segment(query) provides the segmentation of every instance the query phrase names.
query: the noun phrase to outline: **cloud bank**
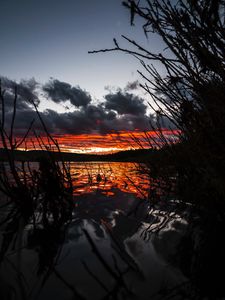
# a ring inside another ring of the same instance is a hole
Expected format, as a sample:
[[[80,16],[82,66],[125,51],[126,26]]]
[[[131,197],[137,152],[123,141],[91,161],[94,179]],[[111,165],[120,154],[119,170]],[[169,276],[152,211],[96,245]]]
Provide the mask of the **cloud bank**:
[[[60,81],[56,79],[51,79],[43,85],[38,84],[33,78],[27,81],[23,80],[18,83],[5,77],[0,77],[2,89],[4,92],[5,103],[6,127],[10,125],[15,94],[15,88],[16,86],[18,96],[17,103],[17,109],[15,126],[16,134],[21,135],[26,131],[31,121],[35,118],[35,130],[41,131],[42,127],[38,119],[37,114],[29,101],[34,101],[38,107],[39,101],[38,97],[41,92],[45,97],[45,101],[52,101],[56,103],[63,103],[69,100],[74,110],[62,113],[52,109],[48,109],[39,113],[51,134],[91,134],[96,133],[101,135],[124,131],[146,131],[150,130],[150,122],[155,123],[155,116],[147,114],[146,107],[143,99],[127,91],[136,89],[138,82],[128,83],[124,92],[120,89],[113,92],[108,92],[103,101],[98,104],[94,104],[90,94],[78,86],[72,86],[68,83]],[[0,102],[0,110],[2,110],[2,105]]]

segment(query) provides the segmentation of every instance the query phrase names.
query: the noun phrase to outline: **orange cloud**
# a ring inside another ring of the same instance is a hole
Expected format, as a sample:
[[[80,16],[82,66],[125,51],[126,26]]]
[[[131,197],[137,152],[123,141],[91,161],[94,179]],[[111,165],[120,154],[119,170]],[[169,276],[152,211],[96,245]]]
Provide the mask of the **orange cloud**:
[[[137,130],[132,132],[122,131],[121,132],[103,135],[97,134],[87,134],[73,135],[69,134],[63,135],[58,135],[53,137],[58,143],[61,151],[79,153],[98,153],[96,154],[105,153],[111,153],[124,150],[144,148],[158,147],[164,142],[160,137],[160,131],[153,131],[141,132]],[[26,144],[22,145],[21,149],[29,149],[27,150],[45,148],[41,145],[49,145],[51,149],[55,148],[52,141],[45,137],[40,137],[38,142],[35,137],[27,139]],[[163,135],[166,141],[176,141],[180,132],[177,130],[163,130]]]

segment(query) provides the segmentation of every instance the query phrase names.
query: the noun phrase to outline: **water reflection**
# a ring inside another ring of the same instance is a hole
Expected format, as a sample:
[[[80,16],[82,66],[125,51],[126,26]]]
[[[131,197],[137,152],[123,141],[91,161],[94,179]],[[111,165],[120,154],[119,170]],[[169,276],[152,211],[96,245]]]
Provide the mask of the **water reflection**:
[[[185,282],[186,278],[179,271],[168,264],[164,258],[164,252],[169,257],[174,250],[173,244],[176,244],[182,234],[182,230],[176,227],[177,223],[185,225],[179,215],[174,214],[173,207],[166,207],[164,212],[156,209],[149,211],[149,202],[144,199],[148,196],[149,182],[148,176],[139,174],[136,164],[128,163],[71,163],[71,169],[74,192],[74,207],[71,221],[61,226],[49,226],[45,228],[36,224],[35,229],[30,222],[19,234],[18,243],[9,248],[0,266],[0,294],[4,296],[0,299],[34,299],[38,300],[57,299],[65,300],[76,299],[168,299],[159,293],[163,290],[170,289]],[[161,221],[166,225],[164,231],[156,234],[154,230]],[[174,217],[171,221],[167,217],[170,209]],[[174,233],[168,238],[164,238],[166,233],[168,237],[168,231]],[[171,297],[170,299],[184,299],[177,297]],[[4,236],[4,227],[0,237]],[[172,244],[168,242],[172,239]]]
[[[125,193],[131,193],[140,198],[147,198],[148,194],[149,186],[149,178],[147,174],[141,174],[138,171],[138,167],[135,163],[113,162],[105,162],[101,163],[97,162],[92,162],[90,163],[71,163],[71,172],[73,180],[74,190],[74,195],[77,196],[84,194],[95,193],[97,189],[97,191],[107,196],[111,196],[115,195],[115,190],[119,190]]]
[[[134,194],[137,198],[148,199],[149,183],[149,176],[140,172],[141,166],[135,163],[123,162],[71,162],[68,163],[72,178],[74,193],[73,191],[74,196],[79,196],[85,194],[92,194],[97,192],[107,196],[111,196],[115,195],[115,190],[119,190],[124,193]],[[32,171],[39,171],[40,167],[38,162],[25,163],[17,162],[16,164],[17,172],[23,182],[24,170],[27,175],[27,181],[29,181],[29,173]],[[9,165],[7,163],[3,163],[5,170],[9,172],[10,171]],[[13,180],[11,174],[9,173],[9,179]],[[61,167],[62,163],[59,163],[59,167]]]

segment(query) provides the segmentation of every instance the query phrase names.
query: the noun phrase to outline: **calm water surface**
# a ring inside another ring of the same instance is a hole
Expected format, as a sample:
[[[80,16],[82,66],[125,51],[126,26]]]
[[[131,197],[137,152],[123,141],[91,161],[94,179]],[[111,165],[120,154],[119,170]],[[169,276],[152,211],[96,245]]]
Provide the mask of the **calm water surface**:
[[[55,299],[63,300],[80,299],[168,299],[160,294],[167,289],[171,291],[186,280],[179,270],[173,267],[167,260],[175,253],[175,247],[179,240],[185,227],[185,223],[179,215],[170,221],[162,232],[157,232],[157,224],[164,220],[168,211],[156,209],[149,211],[149,204],[147,200],[149,187],[149,177],[139,173],[136,164],[130,163],[122,163],[94,162],[92,163],[71,163],[71,171],[74,189],[74,204],[73,220],[64,228],[55,232],[45,232],[40,228],[34,236],[31,227],[27,226],[20,239],[20,245],[15,245],[7,255],[0,268],[0,293],[7,298],[0,299],[36,299],[40,300]],[[183,299],[172,295],[168,292],[172,299]]]

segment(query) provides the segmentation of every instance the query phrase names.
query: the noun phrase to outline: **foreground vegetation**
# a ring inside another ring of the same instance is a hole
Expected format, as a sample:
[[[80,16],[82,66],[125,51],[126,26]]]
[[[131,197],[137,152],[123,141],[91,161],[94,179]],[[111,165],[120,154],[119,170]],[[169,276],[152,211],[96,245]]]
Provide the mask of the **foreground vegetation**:
[[[175,146],[167,142],[163,132],[160,137],[163,145],[166,147],[167,157],[173,166],[173,173],[177,175],[176,186],[176,194],[178,199],[184,203],[191,203],[193,209],[189,231],[180,248],[186,253],[180,256],[180,265],[184,271],[200,290],[203,296],[207,296],[211,299],[216,299],[225,295],[221,274],[225,267],[225,243],[223,231],[225,227],[225,18],[224,14],[225,4],[223,0],[215,0],[187,1],[183,0],[173,1],[156,0],[152,1],[144,0],[127,0],[123,2],[124,6],[130,10],[130,19],[131,25],[135,25],[136,18],[142,24],[145,35],[151,40],[151,35],[156,34],[164,43],[164,47],[159,52],[155,53],[128,37],[122,36],[124,41],[128,42],[128,47],[120,47],[121,42],[114,39],[115,48],[91,51],[91,53],[118,51],[133,55],[140,63],[142,69],[139,73],[144,82],[141,86],[149,96],[149,105],[155,113],[155,120],[151,125],[153,129],[162,128],[166,125],[180,130],[179,144]],[[171,171],[167,164],[158,166],[149,162],[149,170],[151,177],[162,178],[168,182],[170,181]],[[157,66],[153,64],[157,61]]]

